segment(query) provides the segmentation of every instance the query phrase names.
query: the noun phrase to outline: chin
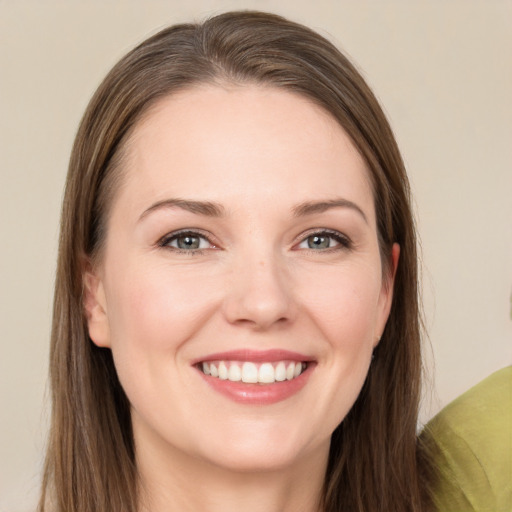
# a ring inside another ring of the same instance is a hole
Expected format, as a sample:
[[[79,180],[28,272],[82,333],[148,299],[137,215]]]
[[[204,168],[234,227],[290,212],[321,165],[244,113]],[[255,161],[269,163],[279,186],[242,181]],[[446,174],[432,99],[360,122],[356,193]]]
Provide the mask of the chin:
[[[266,473],[278,471],[283,471],[294,466],[300,458],[297,452],[286,453],[282,452],[277,452],[271,448],[264,450],[255,451],[243,449],[239,450],[235,448],[221,454],[210,460],[212,464],[227,471],[243,474],[254,473]]]
[[[280,431],[277,427],[271,428],[272,432],[267,432],[264,428],[259,431],[254,426],[240,435],[233,434],[219,439],[209,444],[209,451],[205,455],[213,465],[232,471],[241,473],[281,471],[293,467],[301,461],[320,451],[328,453],[331,438],[326,439],[323,443],[318,441],[314,442],[308,441],[296,435],[289,428],[284,428]],[[321,450],[323,444],[324,450]]]

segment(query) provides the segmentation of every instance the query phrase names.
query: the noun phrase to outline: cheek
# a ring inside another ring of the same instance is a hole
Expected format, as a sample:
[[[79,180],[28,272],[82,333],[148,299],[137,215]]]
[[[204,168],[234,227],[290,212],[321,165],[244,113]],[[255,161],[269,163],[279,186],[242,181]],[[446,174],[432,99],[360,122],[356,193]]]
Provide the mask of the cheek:
[[[373,344],[378,313],[378,306],[381,282],[380,276],[372,266],[362,265],[348,265],[344,267],[323,269],[315,271],[315,279],[309,283],[304,283],[300,292],[304,306],[333,349],[344,347],[348,350],[357,350],[369,342]]]
[[[112,269],[107,298],[109,323],[111,332],[111,346],[117,374],[133,408],[157,425],[159,420],[154,417],[156,411],[160,411],[171,402],[176,410],[183,405],[179,396],[170,391],[183,388],[189,366],[182,364],[185,358],[187,342],[201,330],[211,314],[215,303],[215,292],[209,276],[200,276],[198,280],[188,273],[156,263],[156,265],[134,265]],[[186,418],[187,410],[182,410],[181,414]],[[197,283],[202,281],[202,286],[198,287]]]
[[[343,268],[328,268],[315,273],[315,286],[302,287],[303,304],[307,311],[307,318],[314,323],[313,332],[321,332],[324,343],[319,345],[319,367],[326,377],[318,380],[317,398],[315,403],[316,417],[321,417],[323,422],[319,429],[330,435],[352,407],[358,396],[367,376],[376,335],[379,296],[381,280],[378,272],[366,265],[351,265]]]
[[[135,350],[148,357],[153,353],[158,357],[167,352],[167,356],[174,356],[177,348],[194,334],[208,318],[215,303],[215,290],[208,276],[194,276],[193,280],[188,273],[157,264],[152,266],[144,266],[142,272],[134,265],[125,272],[120,268],[111,273],[113,282],[108,288],[112,293],[107,296],[108,312],[113,352]]]

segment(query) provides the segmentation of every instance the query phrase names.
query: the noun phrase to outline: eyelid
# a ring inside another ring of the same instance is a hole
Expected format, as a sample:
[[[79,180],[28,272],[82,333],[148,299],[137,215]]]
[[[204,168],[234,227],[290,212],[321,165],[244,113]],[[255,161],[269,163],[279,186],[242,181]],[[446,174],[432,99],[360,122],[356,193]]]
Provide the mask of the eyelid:
[[[337,230],[326,228],[313,228],[302,233],[297,239],[293,246],[294,249],[301,250],[309,250],[313,252],[326,252],[353,248],[353,244],[351,239],[345,234]],[[308,237],[314,236],[315,235],[323,235],[335,239],[338,245],[321,250],[317,249],[299,249],[298,247],[301,243],[305,242]]]
[[[179,252],[196,253],[200,252],[204,250],[215,249],[219,249],[219,246],[211,239],[213,238],[211,234],[201,229],[195,228],[184,228],[174,231],[170,232],[166,234],[158,240],[156,246],[163,248],[167,248]],[[170,246],[169,243],[180,236],[184,236],[185,235],[189,235],[196,236],[205,240],[212,246],[206,249],[190,249],[186,250],[173,247]]]
[[[214,237],[210,233],[198,228],[185,228],[167,233],[158,240],[156,246],[163,248],[167,248],[179,252],[194,253],[198,253],[204,250],[220,249],[219,244],[214,241]],[[345,234],[337,230],[326,228],[313,228],[301,233],[293,244],[292,249],[299,250],[309,250],[313,252],[327,252],[352,248],[352,240]],[[190,235],[205,239],[211,247],[204,249],[180,249],[169,245],[169,243],[180,236]],[[324,249],[308,249],[304,248],[300,249],[298,246],[308,238],[315,235],[321,235],[329,237],[336,241],[338,245]]]

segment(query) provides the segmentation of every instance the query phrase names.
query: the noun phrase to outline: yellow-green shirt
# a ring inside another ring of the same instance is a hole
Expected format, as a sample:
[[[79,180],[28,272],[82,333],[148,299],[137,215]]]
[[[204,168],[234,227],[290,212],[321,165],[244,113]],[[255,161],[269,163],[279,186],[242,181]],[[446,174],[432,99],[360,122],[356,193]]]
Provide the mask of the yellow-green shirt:
[[[422,435],[435,449],[434,463],[438,476],[434,489],[434,498],[436,510],[440,512],[512,512],[512,366],[498,371],[465,393],[445,408],[428,423]]]

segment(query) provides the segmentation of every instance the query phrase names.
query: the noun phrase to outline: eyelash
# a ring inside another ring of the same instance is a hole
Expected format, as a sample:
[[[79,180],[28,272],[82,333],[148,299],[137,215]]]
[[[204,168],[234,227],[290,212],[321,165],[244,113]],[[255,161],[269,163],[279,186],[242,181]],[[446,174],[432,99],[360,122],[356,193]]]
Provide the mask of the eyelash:
[[[312,253],[319,253],[317,252],[327,253],[351,249],[353,245],[349,237],[335,230],[322,229],[320,230],[314,230],[302,235],[300,242],[296,246],[307,242],[308,239],[312,237],[319,237],[331,239],[338,243],[335,246],[322,249],[302,248]]]
[[[206,249],[218,249],[210,238],[200,231],[188,230],[184,230],[167,234],[159,240],[158,245],[159,247],[171,250],[179,254],[196,255],[202,255],[205,249],[198,248],[186,249],[170,246],[172,242],[177,240],[181,237],[188,237],[200,239],[199,244],[204,241],[211,245]],[[325,252],[334,252],[342,250],[347,250],[352,248],[352,242],[346,235],[334,230],[323,229],[321,230],[316,230],[303,234],[299,242],[294,245],[294,247],[300,246],[301,244],[306,243],[309,238],[314,237],[328,238],[333,240],[338,244],[334,246],[320,249],[306,248],[301,248],[311,253]]]
[[[204,253],[204,249],[199,248],[189,249],[185,249],[171,246],[170,243],[177,240],[181,237],[186,237],[197,238],[201,241],[205,241],[212,246],[206,249],[215,249],[217,248],[213,242],[203,233],[199,231],[189,230],[184,230],[182,231],[174,232],[166,235],[159,240],[158,245],[159,247],[168,249],[173,251],[179,254],[194,255],[200,255]]]

